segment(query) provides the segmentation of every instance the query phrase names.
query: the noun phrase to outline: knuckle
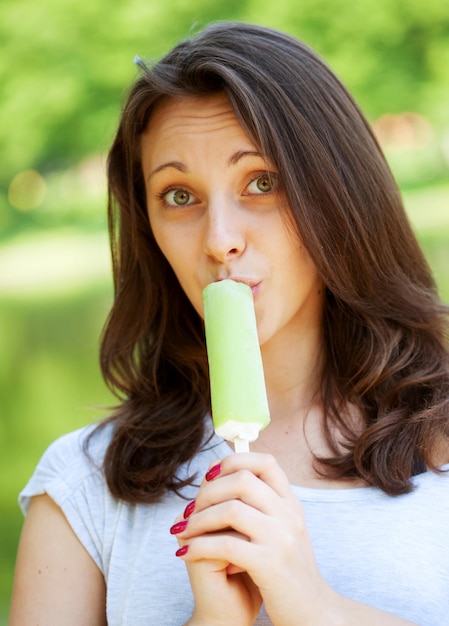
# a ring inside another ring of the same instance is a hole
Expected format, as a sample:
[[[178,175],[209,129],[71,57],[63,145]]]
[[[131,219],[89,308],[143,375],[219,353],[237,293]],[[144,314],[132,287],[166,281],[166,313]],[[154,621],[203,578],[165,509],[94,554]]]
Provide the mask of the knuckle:
[[[237,500],[231,500],[226,505],[227,509],[226,514],[229,521],[231,523],[240,517],[242,508],[242,503]]]
[[[239,489],[240,492],[245,492],[250,489],[254,479],[254,474],[250,471],[246,469],[243,469],[238,472],[237,477]]]
[[[220,537],[221,546],[223,553],[229,556],[231,561],[234,553],[235,540],[229,535],[224,535]]]
[[[265,463],[268,470],[271,471],[278,468],[278,463],[275,457],[271,454],[266,454],[265,457]]]

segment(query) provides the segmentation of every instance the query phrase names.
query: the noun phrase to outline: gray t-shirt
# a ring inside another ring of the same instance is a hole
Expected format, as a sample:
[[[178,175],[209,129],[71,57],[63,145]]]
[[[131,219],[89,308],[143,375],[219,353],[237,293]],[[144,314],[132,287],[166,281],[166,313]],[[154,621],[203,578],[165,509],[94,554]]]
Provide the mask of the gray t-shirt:
[[[447,626],[449,622],[449,475],[427,472],[414,478],[415,490],[410,494],[392,498],[374,487],[349,489],[316,489],[293,486],[294,492],[303,505],[319,568],[323,576],[334,589],[345,596],[407,619],[421,626]],[[175,556],[177,541],[168,531],[174,520],[185,508],[187,501],[169,492],[158,505],[131,505],[113,498],[107,488],[100,467],[112,432],[110,425],[92,438],[91,461],[83,451],[83,442],[91,427],[65,435],[50,446],[41,459],[32,477],[20,495],[21,508],[26,512],[31,496],[47,493],[61,508],[76,534],[105,576],[107,588],[107,618],[109,626],[182,626],[192,614],[193,599],[184,562]],[[229,446],[215,434],[199,455],[183,468],[181,474],[197,472],[199,482],[212,462],[231,453]],[[263,609],[255,625],[266,626],[271,624]],[[195,498],[196,487],[190,487],[185,490],[187,500]]]

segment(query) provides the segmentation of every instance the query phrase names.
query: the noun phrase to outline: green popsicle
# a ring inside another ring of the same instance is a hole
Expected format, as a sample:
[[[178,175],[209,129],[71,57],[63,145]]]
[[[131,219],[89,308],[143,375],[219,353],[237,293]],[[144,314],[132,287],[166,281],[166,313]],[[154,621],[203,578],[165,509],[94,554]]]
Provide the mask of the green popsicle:
[[[209,365],[212,411],[215,432],[226,440],[234,442],[236,446],[236,451],[248,449],[248,443],[257,439],[260,430],[266,427],[270,421],[262,361],[257,332],[253,295],[248,285],[230,280],[223,280],[208,285],[203,292],[205,332]]]

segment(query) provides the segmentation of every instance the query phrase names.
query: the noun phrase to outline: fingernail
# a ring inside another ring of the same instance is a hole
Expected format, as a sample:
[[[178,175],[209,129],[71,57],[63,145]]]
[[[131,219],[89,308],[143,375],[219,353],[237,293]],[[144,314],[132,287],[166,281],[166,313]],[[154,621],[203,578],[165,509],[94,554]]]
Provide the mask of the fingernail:
[[[195,500],[192,500],[186,507],[183,515],[184,519],[188,519],[193,512],[195,507]]]
[[[209,469],[205,476],[206,481],[210,481],[217,477],[220,474],[221,470],[221,464],[218,464],[216,465]]]
[[[185,519],[174,524],[170,529],[170,533],[173,534],[178,534],[184,531],[187,525],[188,521],[188,520]]]
[[[185,545],[181,547],[176,551],[175,555],[179,557],[182,556],[183,556],[187,553],[189,545]]]

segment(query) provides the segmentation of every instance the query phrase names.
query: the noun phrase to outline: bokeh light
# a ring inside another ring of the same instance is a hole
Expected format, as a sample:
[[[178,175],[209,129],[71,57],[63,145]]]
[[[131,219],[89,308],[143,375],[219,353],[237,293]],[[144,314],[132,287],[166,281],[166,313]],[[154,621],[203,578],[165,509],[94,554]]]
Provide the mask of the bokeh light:
[[[28,169],[17,174],[12,180],[9,186],[8,195],[8,201],[14,208],[25,212],[33,210],[39,207],[45,198],[47,187],[45,180],[36,170]]]

